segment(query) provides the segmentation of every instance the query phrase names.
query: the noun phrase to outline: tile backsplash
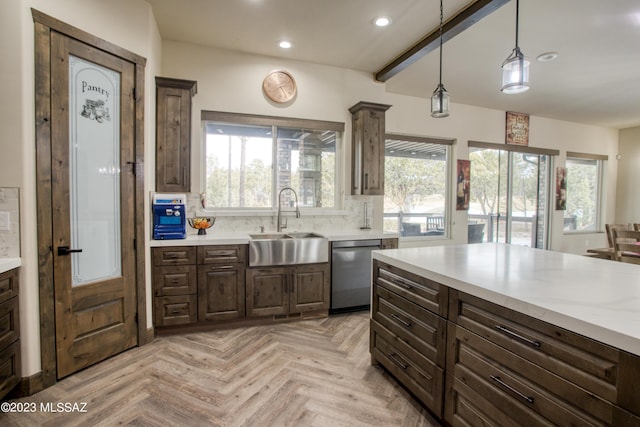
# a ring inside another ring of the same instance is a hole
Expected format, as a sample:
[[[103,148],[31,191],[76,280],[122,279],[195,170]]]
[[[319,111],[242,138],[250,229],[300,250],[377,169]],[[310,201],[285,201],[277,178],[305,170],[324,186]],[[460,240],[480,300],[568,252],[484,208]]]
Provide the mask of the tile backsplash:
[[[19,189],[11,187],[0,187],[0,258],[15,258],[20,257],[20,225],[19,221],[20,215]]]
[[[344,214],[306,215],[303,209],[301,217],[296,219],[290,212],[285,214],[288,224],[287,231],[293,231],[340,232],[358,231],[364,222],[364,204],[368,203],[368,222],[372,223],[373,198],[358,196],[357,198],[351,197],[346,198],[343,210]],[[260,231],[260,227],[264,226],[265,231],[272,232],[276,230],[276,224],[277,220],[275,216],[232,216],[214,215],[216,219],[212,230],[220,232],[235,232],[256,233]],[[187,217],[200,216],[200,195],[196,193],[187,193]],[[197,230],[187,227],[187,234],[197,234]]]

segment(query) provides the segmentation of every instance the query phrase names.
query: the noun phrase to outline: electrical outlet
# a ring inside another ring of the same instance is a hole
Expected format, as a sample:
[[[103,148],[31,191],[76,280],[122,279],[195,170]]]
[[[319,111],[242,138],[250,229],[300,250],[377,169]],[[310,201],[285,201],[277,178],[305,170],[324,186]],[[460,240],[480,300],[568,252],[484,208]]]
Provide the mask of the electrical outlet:
[[[10,231],[10,217],[9,212],[0,212],[0,231]]]

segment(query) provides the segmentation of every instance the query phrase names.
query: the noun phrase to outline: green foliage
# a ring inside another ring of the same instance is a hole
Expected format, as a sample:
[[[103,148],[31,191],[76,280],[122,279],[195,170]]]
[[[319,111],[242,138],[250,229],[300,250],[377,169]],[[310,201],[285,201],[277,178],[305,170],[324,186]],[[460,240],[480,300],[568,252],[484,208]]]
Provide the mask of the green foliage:
[[[432,161],[420,159],[387,156],[385,160],[385,206],[391,204],[396,207],[397,211],[412,212],[414,207],[425,202],[426,198],[433,195],[444,196],[446,188],[446,166],[445,161]]]

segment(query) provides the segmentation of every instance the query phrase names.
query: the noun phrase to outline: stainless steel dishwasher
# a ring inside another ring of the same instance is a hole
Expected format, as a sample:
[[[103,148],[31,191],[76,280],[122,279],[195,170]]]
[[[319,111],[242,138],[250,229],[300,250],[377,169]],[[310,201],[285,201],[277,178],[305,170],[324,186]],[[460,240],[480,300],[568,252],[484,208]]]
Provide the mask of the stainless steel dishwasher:
[[[331,313],[362,310],[370,308],[371,299],[371,286],[372,266],[371,251],[381,249],[381,239],[376,239],[362,240],[334,241],[332,245],[332,265],[331,282],[332,286],[331,297]]]

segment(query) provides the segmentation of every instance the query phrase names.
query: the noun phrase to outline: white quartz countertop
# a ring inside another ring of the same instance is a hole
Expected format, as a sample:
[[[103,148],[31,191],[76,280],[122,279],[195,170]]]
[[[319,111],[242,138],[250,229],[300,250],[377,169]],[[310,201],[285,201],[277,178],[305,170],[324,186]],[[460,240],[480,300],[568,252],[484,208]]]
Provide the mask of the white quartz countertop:
[[[240,232],[236,233],[218,232],[209,230],[206,235],[202,236],[194,235],[187,235],[187,239],[165,240],[150,240],[150,247],[183,246],[212,245],[241,244],[246,244],[250,241],[249,233],[244,233]],[[314,232],[322,236],[327,237],[329,241],[354,240],[376,239],[389,238],[398,238],[398,233],[385,233],[380,231],[368,230],[353,230],[355,231],[333,232]],[[267,235],[273,232],[266,232]],[[283,233],[288,232],[285,229]]]
[[[373,258],[382,261],[464,292],[640,356],[640,266],[583,256],[505,244],[487,243],[478,244],[396,249],[373,252]]]
[[[19,258],[0,258],[0,273],[3,273],[13,269],[21,266],[21,259]]]

